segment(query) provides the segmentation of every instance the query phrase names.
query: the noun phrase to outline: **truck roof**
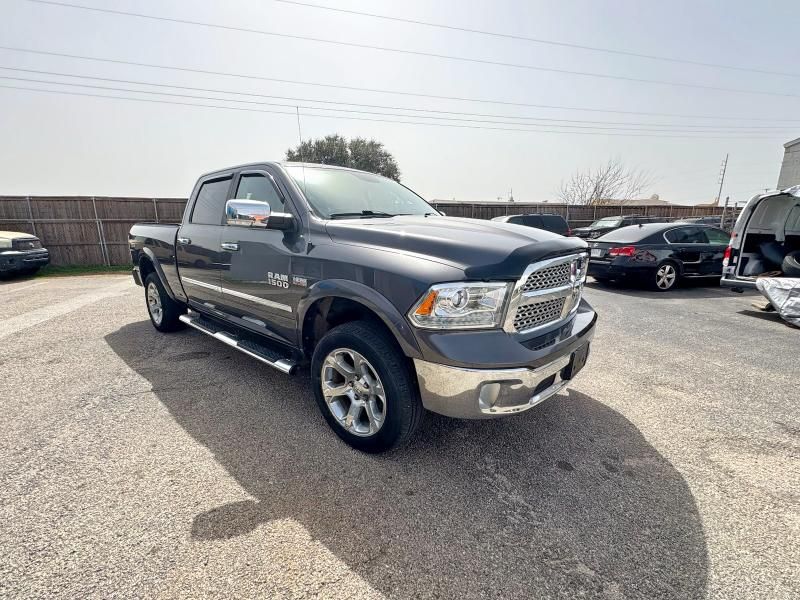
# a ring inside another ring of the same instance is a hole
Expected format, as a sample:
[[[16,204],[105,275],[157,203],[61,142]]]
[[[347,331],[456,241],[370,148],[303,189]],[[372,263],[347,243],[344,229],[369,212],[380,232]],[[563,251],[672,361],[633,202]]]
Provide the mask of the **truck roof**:
[[[231,171],[249,168],[256,168],[264,166],[302,166],[310,168],[323,168],[349,171],[366,172],[360,170],[351,168],[325,164],[288,161],[259,161],[261,162],[246,163],[215,170],[202,174],[201,177],[206,177],[211,175],[227,173]]]

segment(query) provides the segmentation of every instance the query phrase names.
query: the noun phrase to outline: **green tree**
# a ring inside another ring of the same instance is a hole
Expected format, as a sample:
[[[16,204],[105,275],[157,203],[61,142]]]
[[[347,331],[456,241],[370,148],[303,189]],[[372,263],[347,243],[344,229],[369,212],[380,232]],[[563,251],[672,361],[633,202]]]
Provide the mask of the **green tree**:
[[[323,138],[305,141],[296,147],[286,150],[286,160],[291,161],[326,164],[354,168],[382,175],[396,181],[400,181],[400,171],[396,161],[380,142],[357,137],[349,140],[338,134],[332,134]]]

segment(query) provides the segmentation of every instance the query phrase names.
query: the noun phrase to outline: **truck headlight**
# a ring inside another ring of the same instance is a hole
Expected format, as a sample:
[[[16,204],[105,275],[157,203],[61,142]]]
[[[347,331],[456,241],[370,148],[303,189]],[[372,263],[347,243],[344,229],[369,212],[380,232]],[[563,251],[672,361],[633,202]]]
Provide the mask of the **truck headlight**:
[[[433,285],[417,302],[407,315],[413,324],[421,328],[438,329],[458,329],[498,327],[501,323],[510,289],[513,283],[499,282],[484,283],[480,282],[468,283],[459,282]]]

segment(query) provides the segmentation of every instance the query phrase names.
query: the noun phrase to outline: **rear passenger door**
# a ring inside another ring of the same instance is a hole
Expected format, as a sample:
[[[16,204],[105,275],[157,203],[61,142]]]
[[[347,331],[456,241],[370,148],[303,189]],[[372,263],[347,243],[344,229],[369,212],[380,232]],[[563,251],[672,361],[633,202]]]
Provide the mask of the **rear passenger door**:
[[[178,232],[176,243],[176,256],[181,282],[189,299],[215,309],[220,299],[220,274],[224,265],[220,245],[220,237],[226,202],[232,181],[232,173],[209,176],[199,181],[193,194],[193,202],[185,219]]]
[[[667,231],[664,235],[670,245],[674,257],[681,261],[684,275],[695,276],[703,274],[703,262],[710,252],[709,245],[702,227],[694,226],[682,226]]]

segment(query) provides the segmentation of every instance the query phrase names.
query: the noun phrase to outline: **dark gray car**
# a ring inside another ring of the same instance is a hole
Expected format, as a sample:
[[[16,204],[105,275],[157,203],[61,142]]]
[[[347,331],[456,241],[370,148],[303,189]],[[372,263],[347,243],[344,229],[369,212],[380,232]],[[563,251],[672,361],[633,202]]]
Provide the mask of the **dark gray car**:
[[[290,375],[302,365],[310,368],[316,401],[329,424],[341,438],[358,449],[374,452],[396,447],[413,435],[425,408],[452,417],[487,418],[522,412],[560,391],[585,363],[597,315],[581,296],[588,264],[586,244],[580,240],[502,223],[444,217],[410,189],[388,179],[356,170],[298,163],[260,163],[219,170],[198,179],[180,226],[136,224],[129,233],[135,280],[145,286],[145,298],[154,327],[167,332],[186,324]]]

